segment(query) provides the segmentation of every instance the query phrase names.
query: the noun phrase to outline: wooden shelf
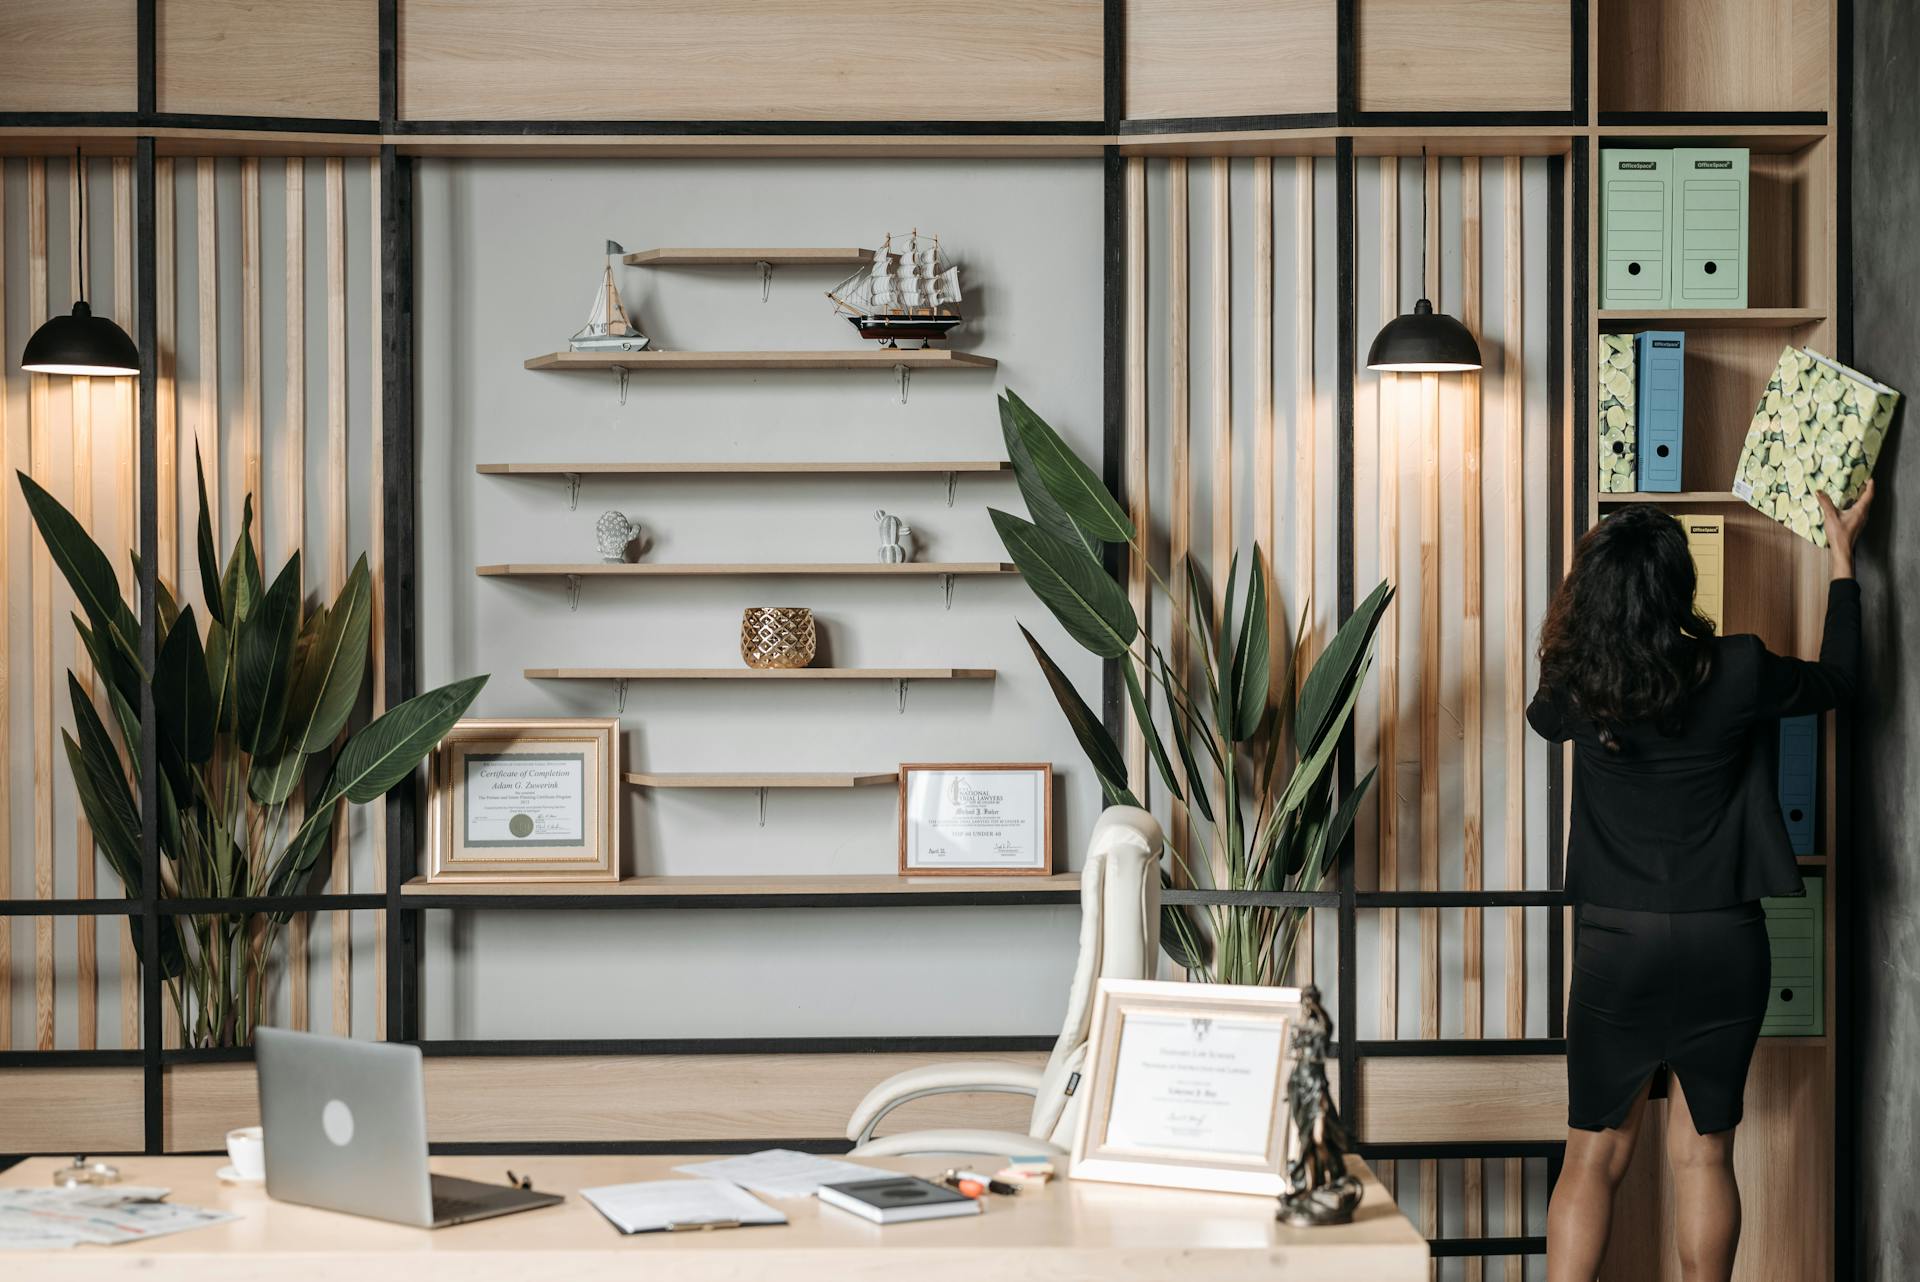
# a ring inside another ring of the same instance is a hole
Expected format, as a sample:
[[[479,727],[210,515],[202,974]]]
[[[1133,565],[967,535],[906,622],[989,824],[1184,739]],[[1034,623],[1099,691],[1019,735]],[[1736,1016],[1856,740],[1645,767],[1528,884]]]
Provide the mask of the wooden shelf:
[[[625,254],[622,261],[629,266],[644,267],[667,266],[757,266],[762,263],[772,266],[841,266],[852,267],[871,263],[874,251],[858,248],[653,248]]]
[[[1688,491],[1684,492],[1600,492],[1597,499],[1601,505],[1621,505],[1633,503],[1715,505],[1737,505],[1743,507],[1750,506],[1729,492],[1719,491]]]
[[[681,680],[814,681],[884,680],[901,681],[992,679],[998,674],[991,668],[833,668],[759,669],[741,667],[737,668],[528,668],[523,671],[526,678],[540,680],[639,680],[676,681]]]
[[[476,472],[484,475],[571,476],[601,475],[620,476],[670,475],[816,475],[991,473],[1009,472],[1012,464],[1003,460],[955,460],[849,461],[712,461],[601,463],[477,463]]]
[[[1632,325],[1665,329],[1726,328],[1764,329],[1787,328],[1823,323],[1828,317],[1827,310],[1818,308],[1761,307],[1742,309],[1670,309],[1660,310],[1600,309],[1597,316],[1601,327]]]
[[[891,370],[900,365],[912,370],[963,369],[993,369],[998,363],[991,357],[945,349],[885,349],[877,348],[834,350],[725,351],[553,352],[529,358],[524,364],[528,370],[587,370],[624,369],[632,371],[767,370]]]
[[[481,577],[740,577],[781,576],[914,577],[952,575],[997,575],[1017,572],[1013,563],[993,562],[941,563],[937,562],[873,563],[842,563],[509,563],[478,566],[476,571]]]
[[[898,771],[879,772],[695,773],[626,773],[623,777],[628,784],[638,787],[670,789],[842,789],[892,785],[898,782]]]
[[[974,876],[906,877],[890,874],[767,876],[630,876],[614,882],[550,883],[430,883],[417,876],[401,886],[402,897],[415,907],[459,908],[604,909],[631,908],[752,908],[1071,905],[1078,902],[1080,877],[1076,872],[1040,876]]]

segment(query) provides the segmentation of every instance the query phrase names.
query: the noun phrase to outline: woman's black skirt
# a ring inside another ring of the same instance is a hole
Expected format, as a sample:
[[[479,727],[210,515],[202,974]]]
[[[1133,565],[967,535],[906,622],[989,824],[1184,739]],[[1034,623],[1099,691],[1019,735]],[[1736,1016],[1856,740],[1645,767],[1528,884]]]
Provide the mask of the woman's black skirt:
[[[1570,1127],[1595,1130],[1620,1127],[1643,1086],[1663,1067],[1679,1079],[1696,1130],[1703,1135],[1733,1128],[1742,1118],[1745,1081],[1770,991],[1770,949],[1763,911],[1757,902],[1723,909],[1671,914],[1582,905],[1577,909],[1575,951],[1567,1024]]]

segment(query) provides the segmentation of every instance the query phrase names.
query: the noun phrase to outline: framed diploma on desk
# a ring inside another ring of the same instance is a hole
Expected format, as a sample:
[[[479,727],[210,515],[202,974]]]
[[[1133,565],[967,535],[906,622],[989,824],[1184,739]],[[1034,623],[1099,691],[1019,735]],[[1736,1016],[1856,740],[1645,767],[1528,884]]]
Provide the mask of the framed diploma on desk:
[[[900,769],[900,871],[902,875],[1047,875],[1052,872],[1051,763],[903,764]]]
[[[1281,1192],[1288,1140],[1287,1091],[1289,1029],[1301,1010],[1299,989],[1138,981],[1101,980],[1096,991],[1079,1118],[1072,1147],[1073,1178],[1275,1196]]]
[[[572,719],[466,719],[458,722],[432,754],[430,765],[430,831],[427,881],[531,882],[616,881],[620,876],[619,833],[620,732],[618,718]]]

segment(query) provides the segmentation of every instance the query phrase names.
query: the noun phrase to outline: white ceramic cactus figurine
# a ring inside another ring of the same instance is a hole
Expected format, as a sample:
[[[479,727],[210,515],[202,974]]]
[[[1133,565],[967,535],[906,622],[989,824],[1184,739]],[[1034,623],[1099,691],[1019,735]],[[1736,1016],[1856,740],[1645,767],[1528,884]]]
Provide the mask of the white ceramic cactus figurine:
[[[904,541],[912,535],[911,528],[898,517],[889,514],[883,510],[877,510],[875,515],[880,541],[878,560],[883,563],[893,564],[906,562],[910,557]]]
[[[641,526],[619,511],[608,511],[600,516],[596,524],[596,539],[602,561],[608,563],[625,563],[628,559],[628,548],[638,540],[641,533]]]

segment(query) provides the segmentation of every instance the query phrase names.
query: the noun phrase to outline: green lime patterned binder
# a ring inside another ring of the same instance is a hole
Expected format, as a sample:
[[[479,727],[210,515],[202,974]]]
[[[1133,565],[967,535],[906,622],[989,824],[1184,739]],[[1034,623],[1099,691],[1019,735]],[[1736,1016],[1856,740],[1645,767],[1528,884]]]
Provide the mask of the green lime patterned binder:
[[[1807,348],[1785,348],[1751,422],[1730,490],[1735,496],[1819,546],[1827,544],[1816,494],[1824,491],[1841,509],[1849,505],[1867,484],[1901,394]]]
[[[1633,492],[1636,488],[1636,447],[1637,443],[1635,341],[1633,334],[1601,334],[1600,342],[1599,397],[1597,429],[1599,442],[1599,485],[1602,493]]]

